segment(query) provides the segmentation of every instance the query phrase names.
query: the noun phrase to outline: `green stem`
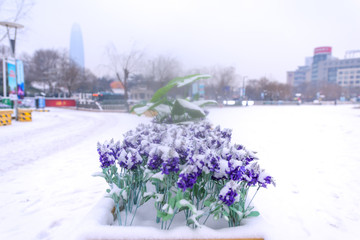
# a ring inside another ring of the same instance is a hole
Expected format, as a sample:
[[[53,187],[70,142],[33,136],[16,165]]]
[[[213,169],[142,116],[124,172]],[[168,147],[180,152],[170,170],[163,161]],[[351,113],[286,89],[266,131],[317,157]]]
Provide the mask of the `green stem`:
[[[178,208],[175,208],[174,213],[171,219],[168,227],[167,229],[168,231],[172,223],[174,218],[177,213]]]
[[[260,188],[260,186],[259,186],[256,191],[248,205],[246,209],[245,208],[245,213],[247,211],[250,205],[257,193]]]

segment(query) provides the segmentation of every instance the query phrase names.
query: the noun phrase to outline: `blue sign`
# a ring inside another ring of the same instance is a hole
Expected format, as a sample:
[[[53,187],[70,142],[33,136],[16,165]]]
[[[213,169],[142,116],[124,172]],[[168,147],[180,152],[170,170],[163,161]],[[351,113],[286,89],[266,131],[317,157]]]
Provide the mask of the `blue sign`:
[[[17,74],[17,94],[19,98],[23,98],[25,94],[24,87],[24,69],[23,62],[21,60],[17,60],[16,62]]]
[[[8,61],[7,64],[8,82],[8,83],[10,90],[9,94],[17,94],[17,90],[16,73],[16,67],[14,62],[12,61]]]

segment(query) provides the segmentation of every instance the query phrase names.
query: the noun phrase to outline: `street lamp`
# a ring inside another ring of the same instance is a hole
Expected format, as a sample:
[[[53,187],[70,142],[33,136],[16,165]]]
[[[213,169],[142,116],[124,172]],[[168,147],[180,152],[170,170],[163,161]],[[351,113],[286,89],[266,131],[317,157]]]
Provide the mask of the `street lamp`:
[[[17,29],[20,29],[24,27],[23,25],[17,23],[9,22],[2,21],[1,23],[0,21],[0,25],[5,26],[7,29],[7,35],[9,39],[12,55],[12,57],[16,58],[15,57],[15,48],[17,32]],[[13,34],[10,34],[12,27],[14,30]]]
[[[17,29],[20,29],[24,27],[23,25],[17,23],[11,22],[1,21],[0,24],[1,25],[6,27],[7,31],[7,35],[10,43],[11,53],[12,58],[16,59],[15,58],[15,47],[16,43]],[[3,92],[5,98],[6,96],[6,80],[5,61],[5,55],[3,58]],[[13,94],[9,94],[10,100],[14,100],[15,115],[17,120],[18,115],[17,114],[17,102],[18,96],[17,98],[17,93]],[[12,28],[13,29],[14,29],[13,33],[10,33]],[[15,83],[16,85],[18,84],[16,83]]]

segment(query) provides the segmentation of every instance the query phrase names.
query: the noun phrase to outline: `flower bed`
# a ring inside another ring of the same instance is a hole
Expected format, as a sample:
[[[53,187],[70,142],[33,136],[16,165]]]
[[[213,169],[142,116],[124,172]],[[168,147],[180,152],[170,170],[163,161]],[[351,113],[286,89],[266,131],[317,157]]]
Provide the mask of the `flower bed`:
[[[134,130],[125,134],[123,143],[112,141],[97,145],[103,172],[98,175],[104,177],[109,185],[108,193],[116,205],[114,216],[120,226],[132,225],[133,221],[138,209],[151,199],[157,212],[154,219],[161,229],[169,229],[176,215],[180,213],[184,213],[187,226],[194,228],[205,224],[211,215],[215,219],[224,218],[228,223],[229,227],[240,225],[242,219],[252,216],[259,216],[258,212],[253,210],[251,203],[258,190],[273,182],[272,177],[259,167],[258,160],[255,154],[241,145],[231,144],[231,129],[212,128],[206,121],[187,125],[168,125],[164,124],[140,125]],[[256,189],[248,202],[248,194],[251,187],[255,187]]]
[[[231,143],[232,130],[213,126],[204,120],[206,114],[201,107],[210,101],[200,101],[192,103],[184,99],[178,99],[171,101],[163,97],[174,86],[183,86],[199,79],[209,78],[207,75],[194,75],[189,77],[175,79],[155,93],[153,99],[146,105],[138,106],[134,111],[140,114],[150,110],[157,111],[155,123],[147,125],[141,124],[137,128],[126,133],[122,142],[108,141],[97,146],[101,164],[102,172],[95,174],[104,178],[108,184],[107,197],[111,198],[111,212],[108,207],[105,214],[106,223],[121,228],[123,233],[129,231],[125,226],[143,226],[156,227],[162,230],[190,228],[195,229],[188,232],[191,239],[202,229],[217,229],[216,232],[222,231],[227,227],[243,227],[243,220],[260,215],[251,204],[256,194],[260,188],[265,188],[270,184],[275,184],[273,178],[260,168],[255,152],[249,150],[244,146]],[[123,234],[120,238],[128,238]],[[222,238],[218,234],[216,238]]]

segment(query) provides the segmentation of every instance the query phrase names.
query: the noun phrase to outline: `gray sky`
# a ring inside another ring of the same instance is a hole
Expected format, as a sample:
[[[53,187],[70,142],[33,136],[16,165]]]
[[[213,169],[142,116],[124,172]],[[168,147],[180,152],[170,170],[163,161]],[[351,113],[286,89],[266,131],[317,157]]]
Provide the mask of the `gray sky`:
[[[286,82],[286,71],[293,70],[304,63],[305,56],[312,56],[314,48],[320,46],[333,46],[333,56],[343,58],[346,50],[360,49],[360,0],[354,0],[189,0],[47,0],[36,0],[34,7],[27,18],[21,21],[26,30],[20,36],[17,45],[17,53],[23,52],[32,53],[39,48],[69,48],[71,26],[75,22],[81,26],[83,35],[85,56],[85,66],[98,75],[107,72],[99,66],[107,63],[106,46],[113,43],[119,51],[128,51],[134,43],[138,49],[145,49],[146,56],[150,58],[159,54],[168,54],[179,59],[186,68],[217,65],[236,67],[238,74],[252,78],[266,77],[281,82]]]

